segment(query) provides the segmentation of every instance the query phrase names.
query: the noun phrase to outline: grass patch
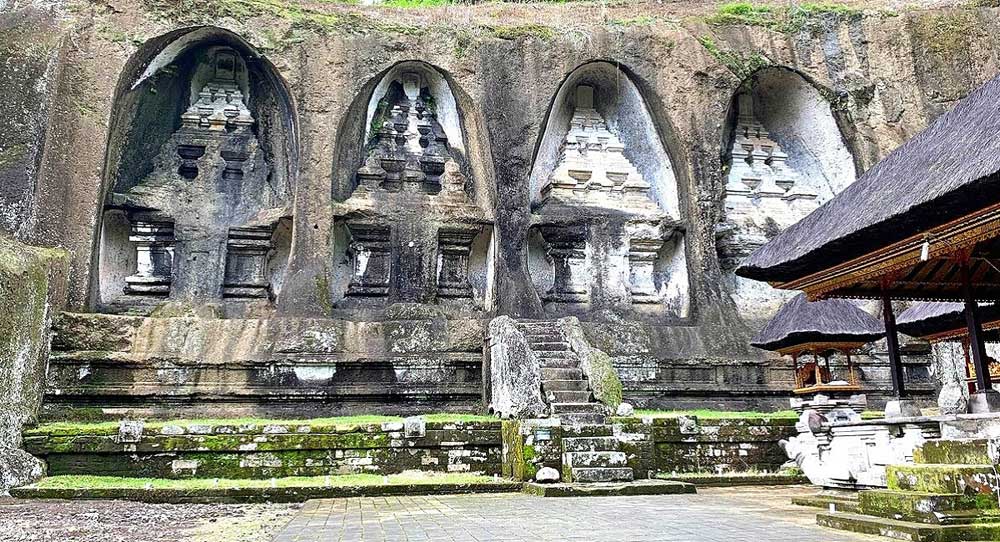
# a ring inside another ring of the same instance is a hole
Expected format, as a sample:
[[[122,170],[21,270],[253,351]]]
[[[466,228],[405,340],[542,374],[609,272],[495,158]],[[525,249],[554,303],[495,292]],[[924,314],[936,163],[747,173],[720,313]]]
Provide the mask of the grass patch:
[[[666,418],[674,418],[682,416],[692,416],[704,419],[761,419],[780,418],[785,419],[789,418],[798,419],[798,414],[791,410],[787,410],[772,412],[740,411],[724,411],[703,409],[689,410],[650,410],[636,409],[634,416],[639,417]]]
[[[108,476],[68,475],[47,477],[28,487],[42,489],[93,490],[123,489],[132,490],[154,489],[161,490],[198,490],[252,488],[350,487],[365,486],[441,484],[475,484],[490,483],[494,481],[494,477],[461,473],[428,473],[411,471],[393,475],[360,474],[302,477],[293,477],[257,480],[253,479],[185,479],[131,478]]]
[[[301,420],[250,418],[188,419],[160,421],[149,421],[144,424],[144,430],[159,430],[166,426],[253,426],[258,427],[272,425],[306,426],[314,428],[327,428],[346,429],[363,425],[400,422],[405,418],[397,416],[369,415],[349,416],[306,419]],[[26,436],[40,435],[55,436],[66,436],[88,434],[117,434],[120,421],[93,422],[64,422],[45,423],[24,432]],[[424,415],[425,421],[435,423],[478,422],[499,421],[494,417],[475,414],[459,413],[435,413]]]
[[[781,32],[792,33],[808,28],[825,19],[838,20],[860,16],[863,12],[847,5],[835,2],[805,2],[782,7],[774,7],[746,1],[737,1],[724,4],[717,9],[715,13],[705,19],[708,24],[723,26],[741,25],[762,27]]]
[[[719,62],[725,66],[742,81],[747,79],[757,71],[772,64],[771,61],[759,53],[754,52],[747,54],[740,52],[720,48],[710,36],[703,36],[697,39],[701,45]]]

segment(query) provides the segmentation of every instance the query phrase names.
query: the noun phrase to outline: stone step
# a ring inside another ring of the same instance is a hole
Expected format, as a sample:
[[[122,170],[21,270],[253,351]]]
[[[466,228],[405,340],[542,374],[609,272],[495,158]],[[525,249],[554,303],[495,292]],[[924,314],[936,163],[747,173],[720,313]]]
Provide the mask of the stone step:
[[[978,509],[976,510],[962,510],[947,512],[943,512],[939,514],[937,523],[941,525],[967,525],[989,523],[1000,523],[1000,510]]]
[[[558,380],[583,380],[583,373],[581,369],[577,368],[543,368],[541,370],[541,377],[543,381]]]
[[[552,415],[556,415],[574,413],[604,413],[604,405],[594,402],[554,402],[550,403]]]
[[[954,493],[936,493],[883,489],[862,491],[859,495],[858,510],[860,514],[891,519],[928,523],[937,523],[937,513],[973,509],[988,505],[992,508],[997,508],[997,501],[977,502],[977,497]]]
[[[635,478],[632,469],[627,467],[619,467],[607,468],[599,467],[567,468],[563,468],[569,475],[569,481],[576,483],[612,482],[621,481],[631,481]]]
[[[832,504],[835,511],[844,512],[856,513],[858,509],[857,493],[852,491],[850,495],[842,494],[821,493],[814,495],[804,495],[791,498],[791,503],[800,506],[806,506],[829,510]]]
[[[583,391],[567,390],[549,390],[546,385],[546,393],[549,398],[550,403],[585,403],[591,400],[591,392],[588,390]]]
[[[573,379],[571,380],[545,380],[543,383],[544,388],[548,391],[589,391],[589,383],[587,380],[579,379]]]
[[[606,423],[607,419],[606,415],[602,413],[567,413],[558,415],[562,423],[564,436],[568,426],[585,426],[602,425]]]
[[[591,424],[578,424],[562,427],[563,442],[580,438],[609,437],[613,437],[613,427],[602,422],[598,422]]]
[[[563,437],[562,442],[564,452],[581,452],[604,451],[618,451],[618,440],[612,436],[593,436],[591,437]]]
[[[1000,525],[990,524],[962,525],[932,525],[921,523],[896,520],[844,512],[818,513],[817,524],[826,527],[858,533],[877,535],[895,539],[917,542],[938,541],[942,542],[1000,540]]]
[[[542,341],[534,342],[529,340],[528,343],[531,349],[539,353],[553,351],[571,351],[569,344],[563,341],[557,341],[553,342],[547,341]]]
[[[991,446],[989,440],[983,439],[969,439],[967,440],[936,440],[928,441],[914,451],[914,462],[918,464],[962,464],[975,465],[1000,463],[995,446]]]
[[[886,472],[888,489],[936,493],[973,495],[982,494],[992,495],[998,484],[996,472],[992,465],[955,465],[933,464],[916,464],[912,465],[891,465],[887,467]]]
[[[560,351],[536,351],[535,353],[538,358],[543,360],[546,359],[564,359],[568,358],[573,359],[578,359],[575,353],[571,351],[567,350],[562,350]]]
[[[540,364],[542,368],[578,368],[578,360],[574,358],[540,358]]]
[[[563,464],[568,465],[572,468],[604,468],[623,467],[627,466],[627,457],[624,452],[614,451],[589,451],[585,452],[565,452],[563,455]]]

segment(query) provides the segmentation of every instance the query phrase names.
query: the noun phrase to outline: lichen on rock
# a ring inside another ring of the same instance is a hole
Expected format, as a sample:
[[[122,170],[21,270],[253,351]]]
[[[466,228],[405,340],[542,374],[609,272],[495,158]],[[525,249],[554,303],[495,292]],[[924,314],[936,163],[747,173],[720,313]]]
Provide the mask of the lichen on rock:
[[[609,407],[613,413],[623,401],[623,388],[621,380],[608,354],[591,346],[587,340],[578,318],[574,317],[566,317],[558,320],[558,324],[574,352],[580,357],[580,367],[589,380],[594,397],[603,404]]]

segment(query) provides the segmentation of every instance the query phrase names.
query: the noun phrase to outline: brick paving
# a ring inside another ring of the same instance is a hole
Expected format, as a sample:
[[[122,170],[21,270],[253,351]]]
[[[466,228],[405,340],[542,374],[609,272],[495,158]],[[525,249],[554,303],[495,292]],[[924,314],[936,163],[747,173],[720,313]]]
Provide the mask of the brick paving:
[[[834,542],[887,540],[822,528],[815,524],[815,510],[789,504],[790,496],[816,491],[811,488],[784,488],[747,488],[703,489],[696,495],[629,497],[543,498],[517,494],[465,495],[331,499],[310,501],[275,538],[274,542],[436,541],[449,542],[526,541],[553,542],[559,541],[728,542]]]

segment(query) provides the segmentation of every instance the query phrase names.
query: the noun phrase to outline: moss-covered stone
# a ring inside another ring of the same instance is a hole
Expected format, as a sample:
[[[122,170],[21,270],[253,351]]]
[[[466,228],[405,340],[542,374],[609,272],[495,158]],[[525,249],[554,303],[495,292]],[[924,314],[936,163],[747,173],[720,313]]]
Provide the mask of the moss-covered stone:
[[[46,362],[49,348],[48,333],[51,315],[50,303],[62,287],[53,283],[64,275],[68,257],[63,251],[25,246],[0,234],[0,490],[24,483],[42,474],[41,465],[20,452],[22,426],[35,420],[42,401]]]

